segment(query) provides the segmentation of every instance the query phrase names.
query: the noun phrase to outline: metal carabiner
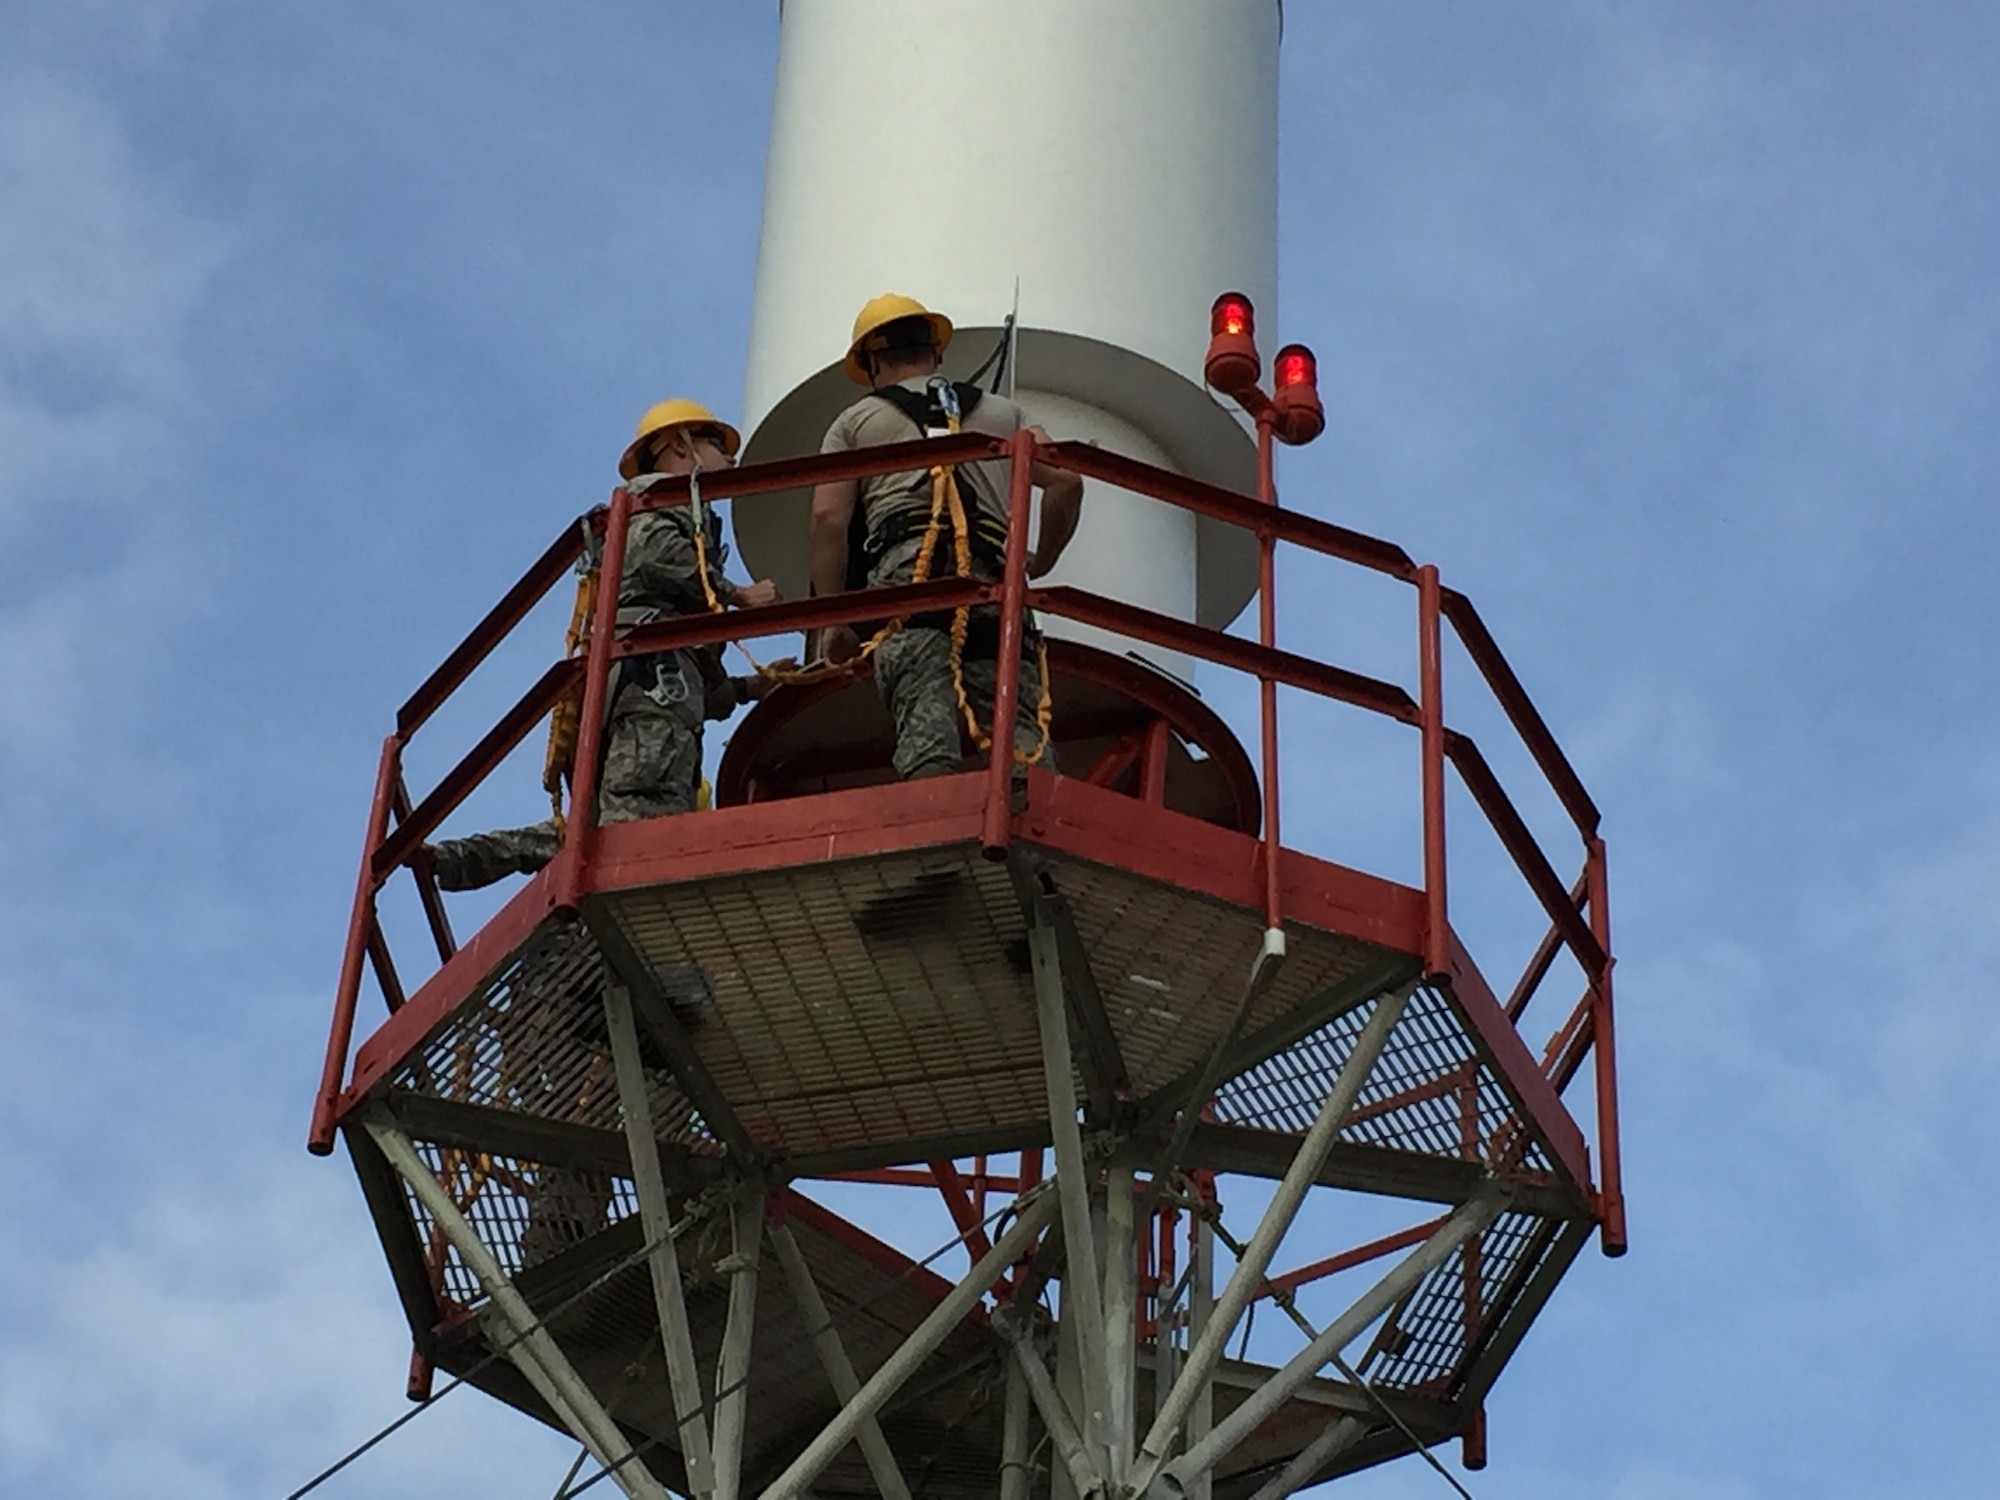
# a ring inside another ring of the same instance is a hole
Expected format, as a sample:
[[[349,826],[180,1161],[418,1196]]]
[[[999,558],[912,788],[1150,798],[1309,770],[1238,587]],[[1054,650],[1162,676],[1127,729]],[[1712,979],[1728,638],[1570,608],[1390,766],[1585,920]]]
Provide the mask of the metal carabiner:
[[[928,389],[954,427],[962,420],[962,414],[956,390],[952,382],[942,375],[933,375],[928,382]]]

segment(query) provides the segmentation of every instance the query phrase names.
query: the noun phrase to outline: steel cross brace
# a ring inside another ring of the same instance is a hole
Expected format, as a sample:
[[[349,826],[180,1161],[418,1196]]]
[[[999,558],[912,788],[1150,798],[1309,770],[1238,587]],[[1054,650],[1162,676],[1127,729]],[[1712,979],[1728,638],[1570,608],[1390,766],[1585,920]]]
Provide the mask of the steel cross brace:
[[[1176,1435],[1200,1391],[1207,1385],[1241,1316],[1263,1280],[1272,1257],[1294,1219],[1409,999],[1410,986],[1379,999],[1303,1141],[1199,1336],[1193,1342],[1183,1368],[1143,1442],[1134,1474],[1135,1487],[1142,1489],[1163,1466]]]
[[[1131,1340],[1133,1329],[1107,1329],[1091,1200],[1093,1175],[1086,1167],[1079,1122],[1058,929],[1037,901],[1028,936],[1056,1168],[1054,1183],[1060,1201],[1065,1257],[1061,1317],[1074,1338],[1081,1381],[1081,1426],[1092,1469],[1102,1475],[1123,1472],[1125,1462],[1112,1456],[1114,1405],[1107,1344],[1115,1337]]]
[[[770,1236],[795,1301],[806,1321],[813,1346],[837,1399],[843,1406],[854,1401],[861,1385],[823,1298],[788,1223],[779,1220],[770,1224]],[[856,1441],[883,1500],[910,1500],[910,1493],[874,1414],[870,1412],[859,1425]]]
[[[1101,1123],[1112,1120],[1129,1086],[1129,1074],[1072,911],[1049,872],[1016,850],[1009,855],[1007,866],[1021,910],[1031,929],[1039,925],[1052,929],[1066,1003],[1081,1050],[1078,1059],[1093,1118]]]
[[[1281,1500],[1309,1480],[1322,1464],[1364,1436],[1369,1429],[1365,1422],[1343,1436],[1336,1431],[1353,1418],[1331,1421],[1301,1455],[1296,1456],[1279,1477],[1260,1489],[1251,1500]],[[1375,1406],[1388,1422],[1414,1444],[1419,1455],[1455,1489],[1472,1498],[1387,1403],[1377,1389],[1336,1353],[1331,1357],[1331,1364]],[[1263,1284],[1274,1302],[1309,1341],[1319,1339],[1321,1332],[1298,1308],[1290,1289],[1267,1280]],[[1232,1244],[1231,1248],[1240,1255],[1244,1247]],[[1435,1233],[1436,1225],[1425,1226]],[[1384,1335],[1378,1331],[1378,1343]]]
[[[371,1117],[362,1122],[379,1149],[404,1179],[492,1300],[492,1316],[510,1340],[506,1354],[574,1435],[632,1500],[668,1500],[668,1493],[639,1461],[627,1438],[571,1364],[497,1260],[406,1136],[384,1117]]]
[[[1009,1370],[1009,1401],[1017,1378],[1034,1403],[1056,1454],[1077,1497],[1102,1496],[1111,1490],[1102,1464],[1081,1435],[1068,1406],[1057,1389],[1023,1311],[1012,1304],[995,1315],[994,1326],[1012,1346],[1013,1360]],[[1025,1446],[1025,1412],[1018,1431]],[[1003,1472],[1003,1485],[1010,1475]]]
[[[667,1061],[680,1087],[739,1166],[755,1169],[763,1164],[764,1155],[748,1135],[734,1109],[701,1060],[692,1041],[676,1017],[652,970],[628,939],[615,914],[595,897],[583,901],[579,915],[596,941],[614,980],[626,987],[637,1015]]]
[[[1449,1218],[1429,1240],[1415,1249],[1281,1369],[1266,1380],[1208,1434],[1171,1462],[1143,1466],[1134,1474],[1130,1492],[1154,1500],[1176,1500],[1193,1492],[1195,1483],[1282,1406],[1292,1395],[1455,1251],[1485,1230],[1504,1208],[1512,1192],[1508,1184],[1494,1178]]]
[[[830,1422],[763,1493],[762,1500],[802,1500],[823,1470],[859,1433],[864,1422],[875,1416],[1051,1222],[1057,1211],[1057,1194],[1051,1191],[1037,1191],[1018,1201],[1016,1218],[987,1254],[946,1294]]]
[[[1345,1416],[1332,1421],[1272,1479],[1257,1490],[1250,1500],[1284,1500],[1312,1479],[1327,1462],[1359,1440],[1368,1431],[1368,1424],[1353,1416]]]

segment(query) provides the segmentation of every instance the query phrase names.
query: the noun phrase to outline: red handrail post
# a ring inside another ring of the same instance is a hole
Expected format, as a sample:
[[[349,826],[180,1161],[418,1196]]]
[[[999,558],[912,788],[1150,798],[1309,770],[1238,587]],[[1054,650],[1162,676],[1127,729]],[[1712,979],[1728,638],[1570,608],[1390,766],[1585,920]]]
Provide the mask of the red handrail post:
[[[1473,1412],[1461,1434],[1461,1461],[1464,1468],[1476,1472],[1484,1469],[1488,1462],[1488,1422],[1486,1409],[1482,1403]]]
[[[994,698],[990,723],[991,745],[981,839],[984,854],[991,859],[1005,859],[1011,840],[1013,770],[1015,763],[1015,729],[1024,638],[1024,613],[1032,476],[1036,442],[1032,431],[1022,427],[1009,442],[1010,476],[1007,535],[1004,558]]]
[[[574,907],[583,893],[590,848],[594,840],[604,727],[609,703],[609,680],[627,540],[633,509],[633,495],[622,486],[612,491],[590,639],[585,656],[584,686],[564,840],[556,860],[555,899],[559,906]]]
[[[370,808],[323,1070],[309,1132],[308,1149],[312,1154],[325,1156],[333,1151],[334,1115],[346,1070],[358,1002],[362,966],[372,919],[377,884],[373,869],[374,854],[386,835],[393,790],[399,777],[401,741],[393,734],[383,742],[374,794]]]
[[[1449,937],[1446,880],[1445,785],[1445,726],[1442,700],[1441,595],[1437,566],[1425,563],[1418,571],[1424,892],[1426,898],[1425,961],[1427,976],[1438,977],[1449,973]]]
[[[1263,839],[1265,916],[1267,933],[1282,932],[1283,918],[1280,873],[1282,847],[1279,818],[1279,754],[1276,680],[1268,674],[1259,674],[1263,778]],[[1276,649],[1275,536],[1268,530],[1259,531],[1259,644],[1267,650]],[[1267,506],[1276,507],[1274,413],[1268,406],[1257,416],[1259,500]]]
[[[1622,1256],[1628,1248],[1622,1172],[1613,1017],[1611,947],[1604,840],[1594,836],[1589,841],[1588,879],[1591,926],[1604,955],[1603,967],[1591,984],[1600,1189],[1600,1245],[1605,1256]]]

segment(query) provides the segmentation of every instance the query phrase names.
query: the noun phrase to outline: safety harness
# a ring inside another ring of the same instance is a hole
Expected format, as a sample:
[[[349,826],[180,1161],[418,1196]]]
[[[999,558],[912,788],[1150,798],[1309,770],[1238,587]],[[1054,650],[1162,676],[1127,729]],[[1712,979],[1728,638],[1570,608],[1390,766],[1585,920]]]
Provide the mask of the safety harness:
[[[937,544],[947,523],[951,532],[955,576],[973,578],[975,557],[990,576],[1004,576],[1006,525],[982,512],[975,518],[968,515],[954,465],[932,465],[932,505],[912,571],[913,583],[930,578]],[[979,641],[973,642],[973,608],[962,606],[950,612],[948,623],[942,611],[891,622],[875,639],[874,645],[905,623],[948,630],[954,696],[970,735],[980,751],[991,752],[993,740],[980,726],[965,689],[964,662],[970,649],[977,660],[998,655],[998,610],[981,611]],[[925,435],[956,434],[985,393],[979,386],[933,376],[921,393],[898,384],[876,388],[871,394],[899,408]],[[872,558],[864,557],[857,584],[855,526],[867,526],[859,505],[850,523],[849,588],[866,587],[872,562],[916,532],[911,515],[890,518],[867,539],[863,552],[872,550]],[[1012,751],[1016,763],[1029,766],[1042,760],[1049,748],[1052,701],[1045,640],[1026,620],[1024,643],[1035,646],[1041,686],[1037,710],[1038,742],[1032,752]]]
[[[583,687],[580,681],[559,700],[551,712],[543,776],[559,838],[565,827],[564,790],[573,773],[582,712]],[[603,542],[588,515],[582,520],[583,546],[575,567],[578,585],[565,645],[566,659],[579,659],[588,653],[601,579]],[[699,499],[698,480],[691,478],[690,522],[704,597],[712,610],[723,609],[710,577],[709,545],[719,524]],[[651,668],[649,692],[664,708],[684,699],[689,690],[676,671],[678,697],[666,692],[657,656],[623,660],[616,665],[606,700],[606,713],[624,682],[647,680],[641,674]],[[716,651],[710,648],[692,648],[704,695],[728,680]],[[646,623],[660,616],[660,610],[620,610],[616,620],[621,628]],[[751,661],[761,674],[771,671]]]

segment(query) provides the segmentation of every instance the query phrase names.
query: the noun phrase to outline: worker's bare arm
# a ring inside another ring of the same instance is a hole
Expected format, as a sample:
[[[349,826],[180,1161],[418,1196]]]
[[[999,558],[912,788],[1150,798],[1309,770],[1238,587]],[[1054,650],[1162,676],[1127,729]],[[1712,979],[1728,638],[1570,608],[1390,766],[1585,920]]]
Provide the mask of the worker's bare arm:
[[[809,540],[810,572],[813,595],[826,597],[846,591],[849,528],[858,498],[858,480],[844,480],[817,485],[813,493]],[[841,625],[824,631],[819,650],[828,660],[838,662],[850,659],[859,649],[858,639],[852,629]]]
[[[819,484],[813,491],[810,528],[810,572],[813,595],[828,596],[845,591],[848,565],[848,533],[858,495],[858,480],[845,480]]]
[[[1039,531],[1028,561],[1028,575],[1039,579],[1051,570],[1074,535],[1079,521],[1083,488],[1083,478],[1072,471],[1039,461],[1032,465],[1032,480],[1043,492]],[[1049,442],[1048,434],[1038,426],[1030,429],[1039,441]]]

